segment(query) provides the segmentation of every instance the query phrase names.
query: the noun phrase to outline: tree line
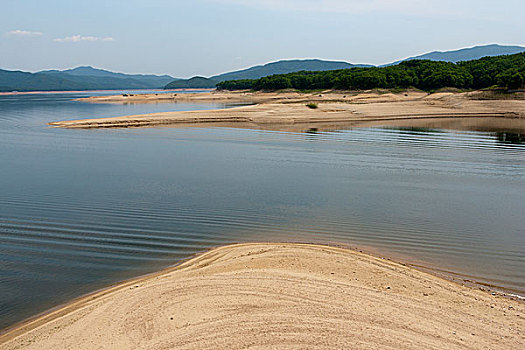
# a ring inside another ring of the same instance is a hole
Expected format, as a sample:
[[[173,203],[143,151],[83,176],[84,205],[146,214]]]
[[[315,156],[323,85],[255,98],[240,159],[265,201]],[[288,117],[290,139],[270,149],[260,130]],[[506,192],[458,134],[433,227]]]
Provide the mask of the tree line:
[[[518,89],[523,87],[525,82],[525,52],[520,54],[486,57],[480,59],[455,63],[439,61],[423,60],[415,60],[405,61],[398,64],[384,67],[354,68],[329,71],[302,71],[293,73],[273,75],[257,79],[231,80],[218,83],[216,88],[227,90],[275,90],[286,89],[309,90],[327,89],[346,90],[364,90],[378,88],[391,89],[412,87],[428,91],[446,87],[450,87],[462,89],[480,89],[496,86],[508,89]]]

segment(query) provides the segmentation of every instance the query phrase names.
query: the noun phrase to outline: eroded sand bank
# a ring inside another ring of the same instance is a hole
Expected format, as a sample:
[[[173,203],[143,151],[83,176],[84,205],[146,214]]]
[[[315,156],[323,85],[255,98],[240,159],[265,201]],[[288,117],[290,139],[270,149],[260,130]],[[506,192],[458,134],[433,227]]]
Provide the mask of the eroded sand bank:
[[[479,93],[443,93],[429,94],[422,92],[409,92],[396,94],[367,92],[363,93],[343,93],[337,92],[315,93],[298,93],[220,92],[214,91],[209,93],[189,94],[161,94],[102,96],[81,99],[82,101],[101,103],[142,103],[189,102],[254,103],[252,105],[220,110],[178,112],[169,112],[108,118],[101,116],[91,119],[51,122],[50,125],[56,127],[81,128],[174,126],[224,126],[245,127],[276,130],[302,131],[311,128],[326,130],[347,126],[364,126],[376,124],[397,123],[409,120],[426,120],[448,118],[496,118],[512,120],[525,130],[525,99],[479,99]],[[315,103],[319,107],[314,109],[307,107],[306,103]]]
[[[276,349],[326,349],[343,348],[366,349],[518,349],[524,346],[524,308],[522,303],[456,284],[406,266],[351,250],[316,245],[296,244],[261,244],[232,245],[211,250],[176,267],[151,276],[138,279],[82,299],[66,307],[28,323],[0,337],[0,348],[6,349],[209,349],[271,348]]]

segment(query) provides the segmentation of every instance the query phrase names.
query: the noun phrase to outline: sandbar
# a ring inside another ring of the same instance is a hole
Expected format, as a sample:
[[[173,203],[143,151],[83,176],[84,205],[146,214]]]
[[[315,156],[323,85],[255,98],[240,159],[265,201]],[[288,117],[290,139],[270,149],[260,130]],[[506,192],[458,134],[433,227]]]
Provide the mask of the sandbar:
[[[52,127],[82,128],[159,127],[216,126],[239,127],[286,131],[329,130],[346,127],[404,124],[408,121],[419,120],[452,119],[473,119],[496,118],[512,123],[513,128],[525,131],[525,98],[517,93],[514,98],[486,98],[486,92],[442,92],[430,94],[419,91],[409,91],[401,93],[380,93],[372,91],[355,93],[330,91],[310,93],[292,92],[236,92],[212,91],[203,93],[179,93],[99,96],[80,99],[81,101],[95,103],[151,103],[176,102],[242,104],[246,105],[227,109],[169,112],[113,117],[96,116],[90,119],[58,121],[48,123]],[[317,108],[309,108],[306,104],[316,104]]]
[[[455,283],[405,265],[349,249],[330,246],[292,243],[248,243],[215,248],[173,267],[152,275],[136,279],[79,299],[66,306],[23,324],[0,337],[0,349],[244,349],[349,349],[518,349],[524,346],[524,303]]]

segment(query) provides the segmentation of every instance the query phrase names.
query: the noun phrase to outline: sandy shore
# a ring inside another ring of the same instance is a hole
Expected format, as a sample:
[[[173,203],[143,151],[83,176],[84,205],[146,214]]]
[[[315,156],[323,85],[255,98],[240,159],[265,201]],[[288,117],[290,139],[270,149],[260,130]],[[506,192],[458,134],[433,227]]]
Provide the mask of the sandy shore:
[[[497,118],[515,124],[518,129],[525,130],[525,99],[484,100],[479,98],[480,93],[441,93],[429,94],[422,92],[409,92],[396,94],[368,92],[358,93],[327,92],[323,93],[299,93],[295,92],[277,93],[245,92],[223,92],[213,91],[208,93],[190,94],[159,94],[100,96],[81,99],[83,101],[97,103],[148,103],[179,102],[252,103],[252,105],[220,110],[157,113],[108,118],[101,116],[91,119],[51,122],[50,125],[56,127],[81,128],[174,126],[229,126],[291,131],[305,131],[309,129],[329,130],[344,127],[354,127],[404,123],[414,120],[427,120],[450,118],[464,119],[473,118],[477,120],[485,118]],[[306,103],[316,103],[319,108],[313,109],[307,107]]]
[[[0,349],[242,349],[246,348],[303,349],[519,349],[524,347],[524,307],[522,303],[463,286],[394,262],[350,250],[326,246],[299,244],[238,244],[214,249],[171,269],[126,283],[78,300],[67,306],[30,322],[0,337]]]

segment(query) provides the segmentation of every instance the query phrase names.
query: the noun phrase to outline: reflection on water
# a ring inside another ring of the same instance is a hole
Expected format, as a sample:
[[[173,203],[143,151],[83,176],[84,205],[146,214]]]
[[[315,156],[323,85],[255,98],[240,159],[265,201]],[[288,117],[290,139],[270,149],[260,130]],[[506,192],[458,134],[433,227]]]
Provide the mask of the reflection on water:
[[[91,104],[70,101],[72,95],[20,96],[0,96],[0,323],[3,327],[75,297],[117,281],[160,269],[194,253],[220,244],[249,241],[285,241],[336,242],[367,246],[407,256],[477,280],[525,293],[525,243],[523,205],[525,190],[525,146],[521,142],[506,143],[514,129],[505,132],[445,131],[436,126],[419,129],[368,128],[330,132],[293,133],[224,128],[169,128],[74,130],[48,128],[45,123],[55,120],[135,114],[178,109],[216,108],[221,106],[176,104],[120,105]]]
[[[319,132],[318,128],[312,127],[313,128],[309,128],[306,132],[306,133],[313,134],[318,134]]]
[[[523,144],[524,142],[524,138],[525,138],[522,133],[502,132],[498,132],[496,133],[498,141],[503,143],[510,144]]]
[[[441,129],[432,128],[424,127],[400,127],[393,128],[408,133],[412,133],[416,135],[423,134],[434,134],[440,132],[445,132]]]

